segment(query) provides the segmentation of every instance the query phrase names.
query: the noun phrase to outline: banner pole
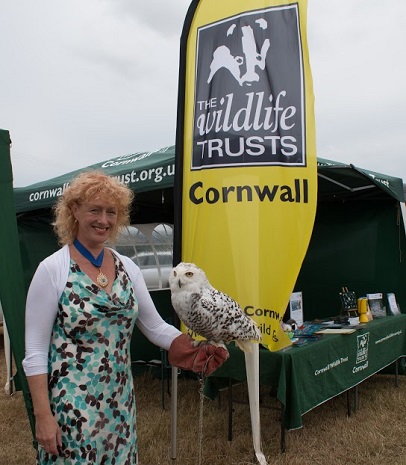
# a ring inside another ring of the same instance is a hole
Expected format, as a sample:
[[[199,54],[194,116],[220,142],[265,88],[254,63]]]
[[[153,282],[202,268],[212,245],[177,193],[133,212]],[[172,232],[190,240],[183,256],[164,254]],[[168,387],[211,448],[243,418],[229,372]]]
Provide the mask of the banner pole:
[[[171,451],[170,455],[172,463],[176,462],[177,454],[177,402],[178,380],[178,367],[172,367],[172,378],[171,401]]]

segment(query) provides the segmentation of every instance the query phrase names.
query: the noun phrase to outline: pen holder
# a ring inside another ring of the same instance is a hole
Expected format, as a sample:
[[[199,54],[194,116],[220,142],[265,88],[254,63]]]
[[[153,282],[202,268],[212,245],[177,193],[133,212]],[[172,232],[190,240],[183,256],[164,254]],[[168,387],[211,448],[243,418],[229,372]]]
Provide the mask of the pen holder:
[[[357,302],[357,306],[358,310],[359,318],[360,323],[368,323],[369,321],[367,314],[368,308],[368,299],[364,297],[363,298],[359,298]]]

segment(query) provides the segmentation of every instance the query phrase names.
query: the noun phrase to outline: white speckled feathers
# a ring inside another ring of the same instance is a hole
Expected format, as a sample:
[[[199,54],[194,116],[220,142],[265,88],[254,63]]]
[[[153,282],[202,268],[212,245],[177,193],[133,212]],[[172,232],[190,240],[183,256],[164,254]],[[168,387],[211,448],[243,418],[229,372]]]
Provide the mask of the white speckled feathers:
[[[254,321],[245,315],[238,303],[227,295],[211,286],[203,270],[193,264],[182,262],[173,269],[169,278],[172,305],[179,317],[187,327],[205,338],[210,342],[220,344],[234,341],[244,351],[250,350],[248,341],[261,339],[261,334]]]

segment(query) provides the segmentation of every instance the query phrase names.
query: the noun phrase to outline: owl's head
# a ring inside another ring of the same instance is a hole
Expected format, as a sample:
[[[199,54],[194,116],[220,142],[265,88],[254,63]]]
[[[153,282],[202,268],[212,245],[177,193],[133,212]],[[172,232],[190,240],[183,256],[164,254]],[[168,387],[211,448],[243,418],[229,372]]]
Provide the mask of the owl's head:
[[[198,292],[203,288],[210,287],[210,284],[203,270],[192,263],[186,263],[182,262],[172,269],[169,278],[169,283],[171,292],[183,291]]]

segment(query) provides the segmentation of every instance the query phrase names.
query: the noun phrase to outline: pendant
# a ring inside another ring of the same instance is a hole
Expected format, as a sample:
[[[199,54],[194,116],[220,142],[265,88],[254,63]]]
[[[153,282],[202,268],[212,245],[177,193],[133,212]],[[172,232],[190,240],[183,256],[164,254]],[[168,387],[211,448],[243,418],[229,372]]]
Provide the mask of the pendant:
[[[104,288],[108,285],[109,281],[106,275],[99,269],[99,274],[96,279],[97,283],[103,288]]]

